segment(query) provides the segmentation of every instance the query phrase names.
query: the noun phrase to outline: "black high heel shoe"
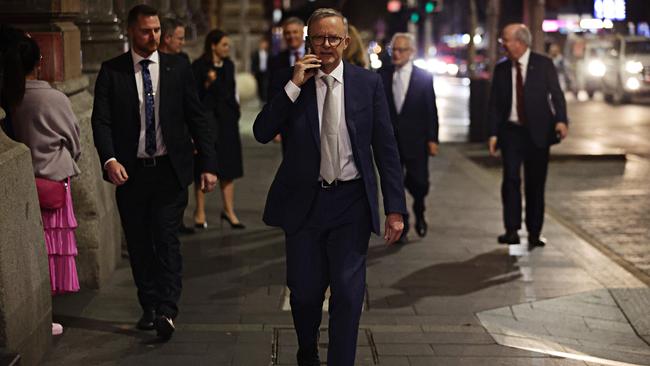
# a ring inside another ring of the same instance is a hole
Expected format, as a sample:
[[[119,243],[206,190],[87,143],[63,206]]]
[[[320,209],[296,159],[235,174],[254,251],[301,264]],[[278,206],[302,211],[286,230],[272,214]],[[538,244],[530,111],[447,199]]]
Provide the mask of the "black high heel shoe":
[[[232,229],[245,229],[245,225],[242,223],[241,222],[237,223],[233,223],[232,221],[225,212],[221,212],[221,216],[220,217],[222,226],[224,220],[227,221],[230,225]]]

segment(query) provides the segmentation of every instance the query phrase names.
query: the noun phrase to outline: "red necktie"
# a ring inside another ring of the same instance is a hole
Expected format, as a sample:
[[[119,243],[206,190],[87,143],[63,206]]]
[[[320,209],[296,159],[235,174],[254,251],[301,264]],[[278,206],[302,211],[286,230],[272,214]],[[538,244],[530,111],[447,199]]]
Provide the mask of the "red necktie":
[[[524,97],[524,93],[523,78],[521,68],[521,63],[517,61],[516,64],[517,71],[516,74],[516,102],[517,116],[520,124],[525,126],[526,122],[525,113]]]

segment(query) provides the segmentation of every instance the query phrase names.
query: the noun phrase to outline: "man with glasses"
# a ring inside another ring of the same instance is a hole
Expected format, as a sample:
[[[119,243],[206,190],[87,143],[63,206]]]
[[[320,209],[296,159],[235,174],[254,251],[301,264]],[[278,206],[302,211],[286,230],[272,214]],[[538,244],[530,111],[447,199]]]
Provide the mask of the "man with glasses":
[[[403,229],[403,216],[406,211],[400,162],[381,79],[374,73],[342,61],[343,52],[349,43],[346,21],[338,11],[331,9],[317,9],[308,20],[309,43],[313,52],[299,59],[293,68],[278,76],[271,87],[272,97],[257,117],[253,130],[257,141],[268,143],[280,130],[287,136],[285,156],[267,196],[264,220],[268,225],[281,227],[285,232],[286,242],[287,282],[291,292],[290,301],[299,347],[297,358],[299,366],[319,365],[318,342],[325,290],[330,286],[328,365],[354,366],[358,328],[365,292],[366,257],[371,232],[380,233],[377,197],[378,191],[373,162],[373,155],[380,175],[386,218],[384,238],[389,245],[399,238]]]
[[[498,237],[498,242],[502,244],[520,244],[518,232],[521,226],[522,207],[521,196],[521,165],[524,167],[526,212],[525,219],[528,235],[528,244],[530,249],[546,244],[540,236],[544,217],[544,192],[548,166],[550,146],[565,138],[568,132],[566,104],[559,82],[557,72],[550,58],[530,51],[532,37],[530,31],[524,24],[510,24],[503,29],[501,41],[508,58],[495,66],[489,105],[488,118],[491,134],[489,141],[489,151],[492,156],[496,156],[498,147],[501,149],[503,168],[502,197],[504,224],[506,232]]]
[[[429,184],[428,157],[437,155],[438,149],[438,118],[435,94],[433,84],[432,75],[426,71],[413,66],[412,60],[415,52],[415,39],[410,33],[397,33],[393,36],[391,44],[392,64],[379,70],[383,80],[388,101],[391,118],[399,148],[401,162],[405,172],[404,185],[413,198],[413,211],[415,218],[415,231],[421,238],[426,235],[428,226],[424,217],[425,205],[425,198],[429,190]],[[399,242],[405,242],[409,226],[408,215],[405,221],[405,229]]]

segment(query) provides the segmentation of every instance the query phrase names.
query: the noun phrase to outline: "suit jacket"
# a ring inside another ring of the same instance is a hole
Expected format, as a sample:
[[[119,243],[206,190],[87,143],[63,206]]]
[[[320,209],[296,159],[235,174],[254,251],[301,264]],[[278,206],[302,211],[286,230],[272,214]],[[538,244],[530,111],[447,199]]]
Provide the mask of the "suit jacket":
[[[193,180],[193,150],[192,139],[201,156],[200,161],[204,172],[216,172],[215,159],[214,138],[197,95],[189,63],[181,57],[159,53],[160,59],[159,90],[160,94],[159,123],[170,160],[181,187],[187,187]],[[136,167],[140,122],[139,102],[131,53],[127,52],[102,64],[96,83],[92,120],[93,134],[95,143],[102,166],[108,159],[113,157],[124,166],[128,173]]]
[[[541,149],[557,142],[554,129],[557,122],[568,122],[564,95],[560,87],[557,72],[551,59],[531,51],[527,69],[524,90],[524,100],[527,128],[535,145]],[[488,117],[491,135],[499,137],[503,128],[509,120],[511,111],[513,94],[512,77],[512,62],[507,59],[499,63],[495,68],[492,84],[489,104]]]
[[[413,66],[408,88],[400,114],[397,114],[392,87],[394,71],[394,66],[390,65],[380,70],[388,102],[390,114],[402,158],[412,158],[419,155],[428,154],[427,142],[438,142],[438,116],[432,75],[428,72],[415,66]]]
[[[255,138],[262,143],[268,143],[279,131],[288,137],[285,141],[286,153],[268,193],[264,215],[264,222],[272,226],[280,226],[288,233],[294,232],[301,227],[307,217],[314,198],[319,188],[318,181],[320,174],[320,142],[319,121],[315,83],[314,78],[309,79],[302,87],[298,98],[294,104],[283,89],[292,74],[292,69],[286,69],[274,80],[272,97],[256,118],[253,128]],[[344,71],[345,117],[350,137],[354,160],[364,183],[371,215],[373,232],[379,233],[378,192],[373,161],[373,154],[380,175],[385,213],[406,213],[402,171],[382,83],[379,75],[345,62]]]

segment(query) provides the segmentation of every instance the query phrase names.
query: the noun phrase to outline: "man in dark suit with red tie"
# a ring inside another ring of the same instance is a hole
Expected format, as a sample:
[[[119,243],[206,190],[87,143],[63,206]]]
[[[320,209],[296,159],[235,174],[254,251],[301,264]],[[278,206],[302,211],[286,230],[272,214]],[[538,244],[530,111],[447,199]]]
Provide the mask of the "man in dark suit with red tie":
[[[410,33],[396,33],[391,41],[392,65],[380,69],[388,101],[391,118],[399,148],[400,157],[405,173],[405,187],[413,197],[413,210],[415,218],[415,230],[419,237],[424,237],[427,232],[427,224],[424,217],[425,207],[425,198],[429,190],[429,173],[428,166],[429,156],[435,156],[438,151],[438,116],[432,75],[428,72],[413,65],[412,59],[415,53],[415,39]],[[405,220],[405,228],[401,242],[405,241],[409,226],[409,220]]]
[[[381,79],[377,74],[342,61],[343,51],[349,43],[346,21],[340,13],[332,9],[317,9],[308,20],[309,41],[313,51],[297,61],[293,69],[287,69],[276,77],[272,86],[272,97],[257,117],[253,129],[256,139],[263,143],[270,142],[280,130],[287,135],[286,152],[267,196],[264,219],[268,225],[281,227],[285,231],[286,245],[287,284],[290,290],[290,303],[299,345],[297,360],[300,366],[319,366],[318,337],[325,291],[330,286],[328,366],[354,366],[359,321],[364,299],[367,250],[371,232],[380,233],[378,195],[374,161],[379,173],[386,217],[384,238],[389,245],[399,238],[403,229],[403,215],[406,211],[400,162]]]
[[[521,169],[522,163],[524,168],[525,200],[525,217],[529,247],[544,246],[545,242],[541,237],[544,215],[544,194],[549,158],[550,146],[568,135],[568,124],[565,99],[559,84],[557,72],[550,58],[530,51],[532,37],[528,28],[522,24],[510,24],[503,29],[501,41],[508,58],[495,67],[490,98],[488,119],[490,124],[489,153],[496,157],[497,149],[501,148],[503,168],[502,197],[505,233],[498,237],[498,242],[504,244],[517,244],[521,241],[517,232],[521,227],[522,204],[521,199]]]
[[[193,180],[193,149],[197,149],[201,159],[201,189],[212,191],[217,184],[213,136],[197,95],[189,63],[183,58],[158,52],[161,27],[156,9],[146,5],[137,5],[130,10],[128,17],[128,30],[131,46],[130,51],[103,63],[96,82],[92,119],[93,137],[106,180],[116,185],[116,199],[126,239],[132,272],[143,314],[136,326],[143,330],[155,329],[161,339],[168,341],[175,329],[173,321],[177,314],[182,285],[181,280],[182,260],[177,233],[187,201],[187,187]]]

